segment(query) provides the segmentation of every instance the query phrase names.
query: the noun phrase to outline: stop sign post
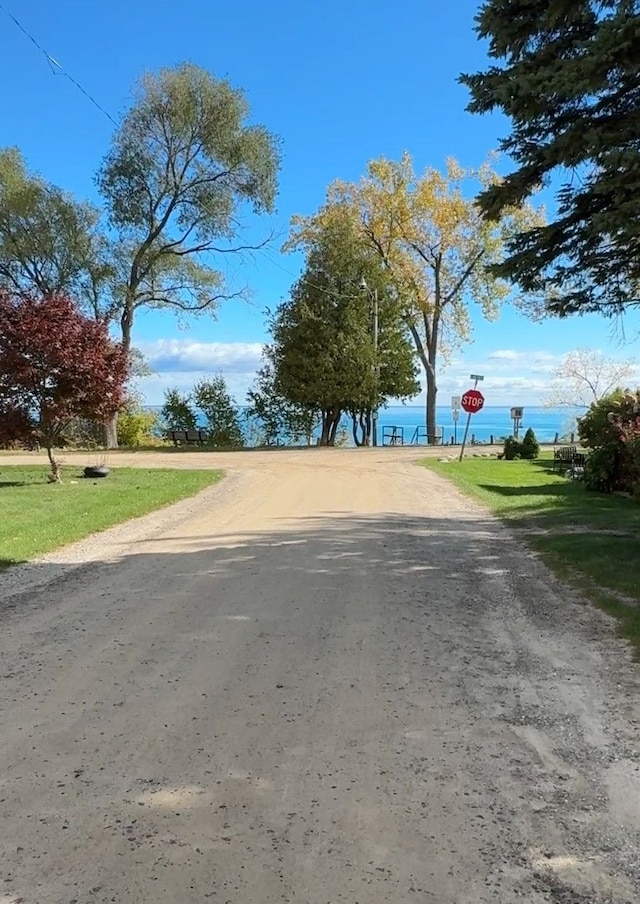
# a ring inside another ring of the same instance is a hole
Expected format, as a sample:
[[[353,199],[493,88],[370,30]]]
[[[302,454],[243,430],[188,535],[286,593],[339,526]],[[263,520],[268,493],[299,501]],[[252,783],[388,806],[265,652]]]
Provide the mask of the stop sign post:
[[[470,378],[474,380],[474,387],[462,395],[461,404],[464,411],[467,412],[467,421],[459,459],[461,461],[463,457],[465,448],[472,414],[479,412],[482,408],[484,404],[484,397],[481,392],[477,389],[478,382],[484,380],[483,375],[472,374]]]

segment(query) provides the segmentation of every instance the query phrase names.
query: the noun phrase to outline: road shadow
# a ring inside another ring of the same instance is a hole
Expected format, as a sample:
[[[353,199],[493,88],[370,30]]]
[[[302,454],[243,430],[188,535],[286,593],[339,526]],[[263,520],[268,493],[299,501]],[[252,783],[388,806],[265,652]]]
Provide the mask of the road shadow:
[[[220,531],[205,537],[189,533],[189,520],[183,521],[184,531],[174,529],[170,542],[165,535],[150,537],[126,548],[110,547],[108,537],[100,552],[110,559],[79,564],[55,560],[55,553],[47,563],[24,563],[0,572],[0,615],[9,616],[64,604],[71,596],[78,602],[78,616],[82,619],[82,605],[94,606],[96,598],[111,599],[111,586],[118,586],[125,598],[134,595],[141,605],[154,607],[172,599],[184,600],[184,606],[209,598],[219,606],[237,597],[258,599],[276,584],[289,601],[294,587],[301,593],[323,591],[348,598],[352,588],[369,586],[372,597],[405,602],[439,595],[443,587],[455,586],[455,596],[463,610],[470,601],[498,599],[506,587],[523,587],[520,596],[533,618],[552,625],[558,616],[557,603],[549,607],[542,598],[523,586],[529,580],[540,580],[539,565],[528,547],[537,545],[547,522],[553,530],[558,524],[557,507],[535,510],[536,532],[524,536],[515,524],[505,527],[499,520],[480,512],[477,518],[410,516],[389,512],[369,516],[343,511],[290,520],[274,517],[259,531]],[[593,557],[606,556],[610,544],[636,543],[633,533],[627,539],[594,533]],[[575,544],[582,549],[593,541],[582,531],[575,531]],[[568,529],[562,542],[571,545],[574,530]],[[602,566],[604,588],[609,574]],[[148,599],[149,588],[154,588],[155,599]],[[548,572],[543,571],[543,581],[552,580]],[[626,524],[626,530],[633,532],[635,525]],[[162,586],[158,588],[158,575],[162,573]]]
[[[166,593],[182,592],[189,581],[206,575],[224,581],[242,580],[248,572],[281,576],[282,581],[295,574],[312,581],[321,576],[346,582],[377,574],[393,580],[403,580],[409,574],[446,572],[448,576],[458,576],[466,580],[472,566],[477,575],[486,567],[495,569],[505,538],[496,539],[497,522],[489,517],[466,521],[442,518],[400,516],[396,513],[365,516],[326,513],[321,516],[296,519],[294,527],[284,519],[274,518],[268,529],[260,532],[232,532],[212,533],[210,537],[194,536],[187,532],[171,536],[177,551],[167,552],[159,549],[168,542],[164,536],[147,539],[129,547],[126,553],[106,562],[97,561],[84,564],[57,562],[37,563],[20,564],[0,573],[0,598],[5,609],[17,610],[22,603],[61,599],[72,589],[84,583],[92,593],[97,583],[107,588],[116,574],[121,582],[124,571],[130,573],[132,586],[140,584],[140,576],[148,575],[151,582],[157,569],[167,572],[167,559],[171,562],[166,578]],[[453,568],[450,563],[452,548],[460,548],[460,557]]]
[[[487,492],[509,497],[520,496],[552,496],[559,497],[574,498],[576,494],[576,489],[569,484],[551,484],[516,486],[489,484],[479,484],[480,488]]]

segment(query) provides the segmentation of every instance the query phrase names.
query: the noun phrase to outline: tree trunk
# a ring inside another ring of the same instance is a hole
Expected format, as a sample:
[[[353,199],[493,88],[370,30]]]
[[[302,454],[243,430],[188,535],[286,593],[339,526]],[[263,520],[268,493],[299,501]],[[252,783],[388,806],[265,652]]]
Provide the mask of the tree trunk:
[[[118,448],[117,430],[118,418],[118,413],[116,412],[110,421],[103,425],[103,444],[105,448],[110,449]]]
[[[362,432],[362,444],[368,447],[371,443],[372,417],[370,411],[365,411],[360,413],[360,425]]]
[[[418,355],[424,370],[426,381],[426,396],[425,425],[427,433],[427,443],[431,444],[435,437],[436,417],[436,405],[437,389],[435,363],[432,347],[432,331],[431,326],[426,315],[424,315],[424,324],[427,340],[425,344],[413,322],[409,320],[408,325],[414,341]]]
[[[51,441],[49,439],[46,446],[50,467],[50,474],[48,479],[52,483],[61,483],[61,470],[59,462],[55,459],[51,445]]]
[[[426,411],[427,443],[434,446],[437,442],[437,376],[436,365],[438,349],[440,316],[439,311],[439,276],[436,272],[436,304],[431,321],[426,328],[428,360],[426,371],[427,390],[426,395]]]
[[[437,386],[435,373],[431,367],[426,370],[427,387],[426,394],[426,418],[427,440],[428,444],[436,444],[436,439],[437,415],[436,409],[437,401]]]
[[[329,436],[331,424],[330,419],[330,409],[322,409],[322,414],[321,434],[318,443],[321,446],[329,446]]]
[[[322,410],[322,430],[319,442],[319,446],[330,446],[334,445],[337,431],[341,415],[341,410],[338,406]]]
[[[358,447],[369,446],[371,435],[371,413],[365,410],[353,411],[350,414],[352,420],[352,429],[354,444]]]
[[[130,354],[132,338],[133,314],[133,308],[131,304],[126,301],[120,322],[123,347],[128,358]],[[118,413],[116,412],[108,423],[104,425],[103,432],[103,441],[105,448],[110,449],[118,448],[117,430],[118,418]]]
[[[362,443],[358,434],[358,421],[357,414],[354,412],[351,413],[352,423],[352,431],[355,447],[361,447]]]

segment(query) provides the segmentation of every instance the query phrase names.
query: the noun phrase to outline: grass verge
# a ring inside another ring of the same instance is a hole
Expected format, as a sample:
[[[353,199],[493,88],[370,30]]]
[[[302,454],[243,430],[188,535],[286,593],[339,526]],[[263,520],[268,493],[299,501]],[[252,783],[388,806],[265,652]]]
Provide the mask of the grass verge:
[[[542,458],[536,461],[501,461],[494,459],[467,459],[460,462],[425,461],[425,465],[452,482],[522,532],[526,541],[560,577],[578,587],[591,601],[619,619],[620,633],[631,641],[640,655],[640,575],[636,566],[637,554],[640,547],[640,505],[626,498],[595,493],[586,489],[581,482],[569,480],[551,470],[551,460]]]
[[[65,468],[63,484],[48,484],[46,476],[47,466],[4,466],[0,464],[0,569],[28,560],[132,518],[140,516],[194,494],[219,480],[222,472],[207,470],[133,469],[123,468],[113,469],[106,479],[84,479],[81,469]]]

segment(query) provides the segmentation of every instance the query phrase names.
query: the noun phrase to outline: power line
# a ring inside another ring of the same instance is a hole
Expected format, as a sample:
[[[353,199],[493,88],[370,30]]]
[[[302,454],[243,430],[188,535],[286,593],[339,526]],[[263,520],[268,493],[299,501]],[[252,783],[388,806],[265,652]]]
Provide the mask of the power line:
[[[56,58],[52,56],[11,12],[0,2],[0,11],[4,13],[36,48],[44,57],[53,75],[60,73],[64,76],[118,129],[119,125],[107,110],[69,73],[65,70]],[[255,250],[262,252],[271,263],[295,279],[302,280],[305,284],[330,297],[354,298],[358,296],[337,293],[322,286],[316,285],[304,277],[304,273],[296,275],[266,253],[266,249],[259,248]]]
[[[61,65],[36,39],[10,11],[0,2],[0,10],[6,15],[37,49],[44,56],[53,75],[60,73],[65,77],[104,115],[108,118],[113,125],[117,128],[118,124],[108,111],[98,103],[94,97],[72,76]]]
[[[348,293],[338,292],[316,284],[304,276],[304,271],[296,275],[281,264],[268,254],[265,248],[256,249],[263,254],[269,261],[272,264],[299,282],[303,282],[306,285],[331,298],[356,299],[362,296]]]

